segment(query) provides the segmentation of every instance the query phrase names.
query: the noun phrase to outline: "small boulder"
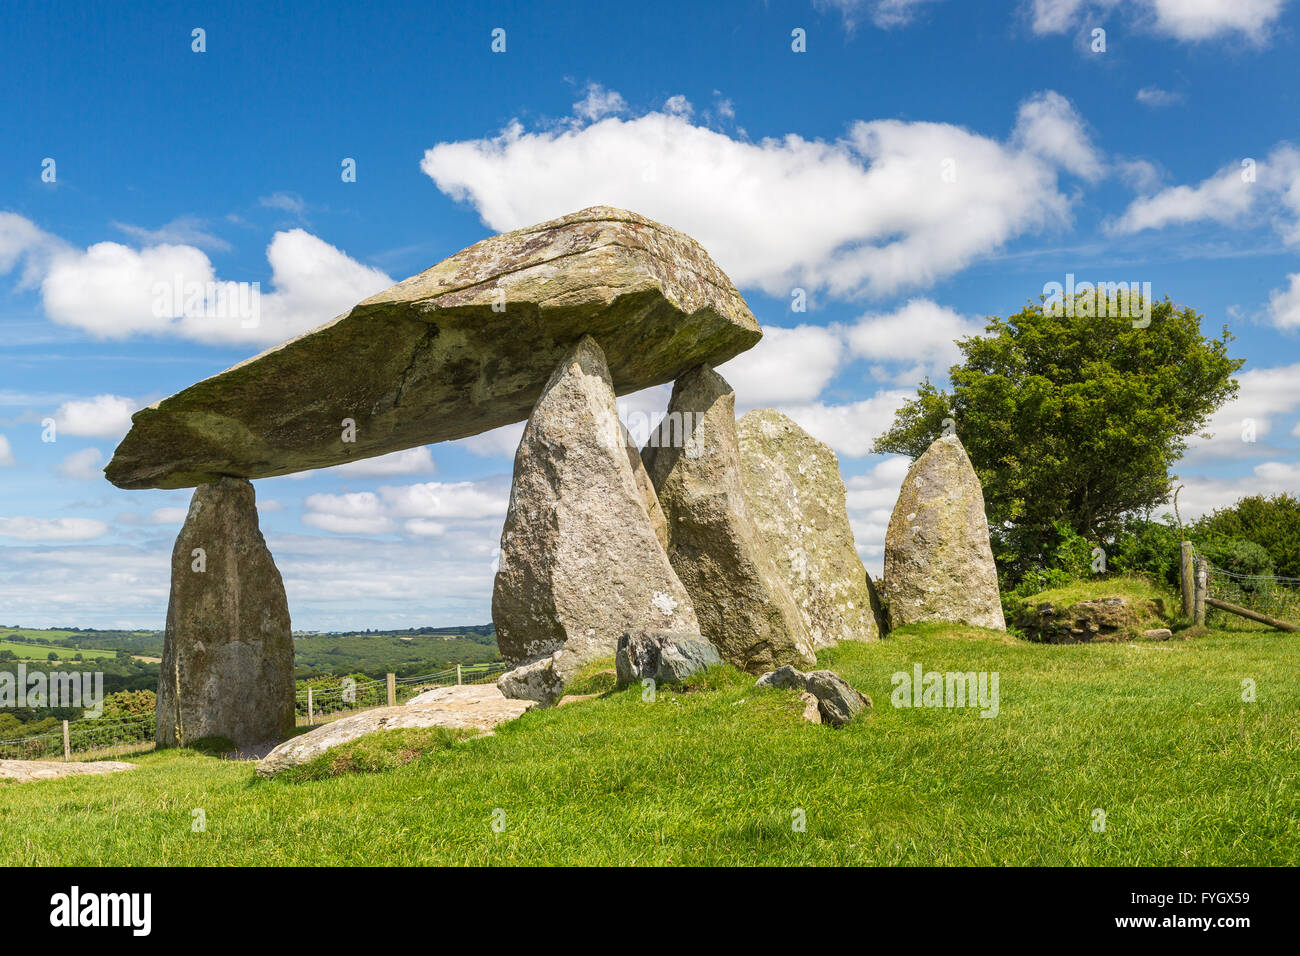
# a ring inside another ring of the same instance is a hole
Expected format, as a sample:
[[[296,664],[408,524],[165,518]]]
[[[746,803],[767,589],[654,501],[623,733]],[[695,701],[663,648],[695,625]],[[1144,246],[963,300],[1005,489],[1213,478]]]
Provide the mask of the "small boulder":
[[[807,691],[815,696],[819,703],[819,709],[824,722],[834,727],[840,727],[856,718],[862,711],[873,706],[870,698],[855,689],[838,675],[828,670],[817,670],[807,674],[806,683]]]
[[[519,666],[503,674],[496,683],[496,687],[507,698],[533,701],[544,706],[552,706],[562,697],[566,679],[557,673],[554,656],[546,656]]]
[[[819,724],[823,723],[820,708],[820,703],[817,697],[811,693],[805,691],[800,694],[800,700],[804,707],[801,715],[803,720],[815,724]]]
[[[618,686],[624,687],[650,677],[660,683],[680,682],[690,675],[723,662],[715,647],[701,636],[643,629],[627,631],[620,639],[615,657]]]
[[[803,691],[806,687],[806,674],[790,665],[785,665],[773,671],[763,674],[756,682],[756,686],[783,688],[796,688]]]
[[[1172,639],[1173,635],[1172,631],[1167,628],[1154,628],[1142,631],[1142,637],[1149,640],[1163,641]]]

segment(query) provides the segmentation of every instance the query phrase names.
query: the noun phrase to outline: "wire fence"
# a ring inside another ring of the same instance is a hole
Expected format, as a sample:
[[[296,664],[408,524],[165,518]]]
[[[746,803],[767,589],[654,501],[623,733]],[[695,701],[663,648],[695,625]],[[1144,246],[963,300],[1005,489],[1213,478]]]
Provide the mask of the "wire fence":
[[[155,715],[120,720],[86,719],[64,722],[62,727],[29,736],[0,741],[0,759],[38,760],[89,759],[152,749],[156,732]],[[333,686],[303,688],[296,692],[296,721],[299,726],[320,724],[351,713],[390,705],[389,679],[361,681],[345,680]],[[480,684],[494,681],[506,668],[502,662],[461,666],[426,675],[399,678],[391,677],[393,704],[404,704],[425,691],[458,684]]]
[[[1267,575],[1255,575],[1239,574],[1211,565],[1209,569],[1208,586],[1208,597],[1240,606],[1285,621],[1300,622],[1300,579]]]

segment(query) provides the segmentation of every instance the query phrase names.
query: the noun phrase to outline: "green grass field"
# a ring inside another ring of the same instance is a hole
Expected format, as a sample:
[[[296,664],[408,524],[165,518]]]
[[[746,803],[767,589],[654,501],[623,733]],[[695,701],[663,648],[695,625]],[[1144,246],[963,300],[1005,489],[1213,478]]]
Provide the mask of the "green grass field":
[[[455,742],[442,733],[391,732],[334,752],[288,779],[260,780],[251,766],[183,750],[141,755],[130,774],[0,786],[0,863],[11,865],[183,864],[886,864],[1293,865],[1300,861],[1300,646],[1295,635],[1217,629],[1195,640],[1066,646],[1037,645],[986,632],[932,626],[906,629],[877,644],[842,644],[820,658],[874,698],[871,716],[838,731],[801,722],[794,692],[755,689],[751,678],[722,667],[648,703],[636,687],[559,709],[530,713],[491,737]],[[998,671],[1001,714],[986,720],[974,709],[894,708],[890,675],[919,663],[927,670]],[[206,813],[206,832],[191,832],[196,809]],[[1254,681],[1257,700],[1243,702],[1244,679]],[[1105,810],[1105,832],[1094,831],[1095,810]]]
[[[85,661],[116,657],[116,651],[90,648],[79,648],[62,645],[12,642],[0,640],[0,651],[10,650],[21,660],[47,662],[49,653],[54,652],[59,655],[59,659],[71,661],[78,652]]]

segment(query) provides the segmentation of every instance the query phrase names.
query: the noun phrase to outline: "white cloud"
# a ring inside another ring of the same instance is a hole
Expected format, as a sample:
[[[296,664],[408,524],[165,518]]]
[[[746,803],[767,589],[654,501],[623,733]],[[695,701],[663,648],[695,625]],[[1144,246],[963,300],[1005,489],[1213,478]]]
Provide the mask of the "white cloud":
[[[876,438],[889,428],[899,407],[908,399],[915,396],[915,391],[900,389],[879,392],[865,400],[847,404],[833,404],[815,403],[779,407],[782,411],[815,437],[829,445],[841,456],[857,458],[869,454]]]
[[[1239,386],[1237,395],[1214,414],[1204,430],[1212,436],[1209,440],[1194,436],[1189,439],[1186,460],[1194,461],[1204,458],[1238,458],[1261,457],[1276,450],[1262,443],[1272,432],[1275,419],[1300,410],[1300,391],[1295,384],[1300,378],[1300,363],[1284,366],[1251,369],[1236,376]],[[1249,437],[1253,425],[1254,441],[1246,441],[1243,436]]]
[[[835,8],[840,10],[847,27],[851,28],[856,25],[862,15],[866,14],[874,25],[882,29],[889,29],[908,25],[913,21],[919,9],[938,0],[815,0],[815,5],[819,8]]]
[[[130,428],[132,415],[139,407],[135,399],[103,393],[90,399],[69,401],[62,404],[56,412],[54,417],[58,434],[88,437],[117,438],[125,434]]]
[[[1155,108],[1170,106],[1180,102],[1184,99],[1181,94],[1169,91],[1153,86],[1148,86],[1138,90],[1136,94],[1136,102]]]
[[[259,197],[259,205],[266,208],[271,208],[290,213],[296,216],[301,216],[305,210],[306,205],[302,197],[295,193],[283,191],[277,191],[267,196]]]
[[[452,443],[475,455],[483,457],[507,457],[513,459],[522,438],[525,422],[520,422],[487,431]]]
[[[103,477],[101,466],[103,459],[103,454],[98,448],[86,448],[68,455],[57,468],[60,475],[77,480],[97,480]]]
[[[256,504],[257,510],[261,513],[268,513],[281,512],[286,510],[285,505],[280,501],[273,499],[258,499]]]
[[[1092,144],[1082,119],[1065,97],[1053,91],[1046,91],[1030,98],[1020,106],[1014,140],[1024,149],[1037,155],[1085,180],[1095,181],[1105,173],[1105,163],[1100,154]]]
[[[753,143],[692,123],[687,116],[667,109],[628,119],[609,117],[596,123],[528,132],[516,121],[494,138],[437,144],[426,152],[420,167],[447,195],[473,204],[490,228],[505,230],[536,223],[595,203],[626,207],[682,230],[698,239],[737,283],[785,296],[793,286],[828,290],[832,295],[887,294],[906,287],[926,285],[959,270],[1017,236],[1068,222],[1070,202],[1057,185],[1061,167],[1092,176],[1100,162],[1071,106],[1053,93],[1030,99],[1009,142],[1001,142],[949,124],[884,120],[853,123],[845,138],[832,144],[792,135]]]
[[[1270,292],[1269,315],[1272,323],[1279,328],[1291,330],[1300,329],[1300,273],[1294,273],[1287,276],[1290,284],[1287,289],[1277,289]]]
[[[834,329],[812,325],[803,325],[789,329],[772,326],[763,326],[763,337],[756,346],[718,367],[718,371],[736,391],[738,406],[753,407],[775,403],[806,402],[817,398],[835,373],[844,355],[844,338]]]
[[[1229,506],[1243,496],[1276,494],[1286,492],[1294,495],[1300,486],[1300,463],[1270,461],[1255,465],[1250,474],[1226,478],[1194,476],[1184,479],[1184,488],[1179,495],[1179,511],[1185,520],[1197,518],[1218,508]]]
[[[1239,36],[1255,43],[1265,43],[1284,5],[1286,0],[1139,0],[1123,3],[1119,0],[1031,0],[1032,30],[1040,35],[1064,33],[1075,28],[1100,26],[1102,20],[1117,8],[1124,8],[1136,26],[1182,41],[1200,41],[1225,36]]]
[[[574,104],[574,115],[589,121],[598,120],[606,116],[615,115],[627,111],[627,104],[619,92],[607,90],[598,83],[591,83],[587,85],[583,99]]]
[[[98,338],[118,339],[138,334],[169,334],[213,344],[255,343],[274,344],[320,325],[394,282],[386,273],[357,262],[329,243],[298,228],[276,233],[267,248],[272,291],[254,290],[250,281],[241,286],[227,279],[219,280],[207,255],[194,245],[167,243],[149,245],[139,250],[114,242],[99,242],[80,252],[14,214],[0,214],[0,272],[9,272],[22,257],[27,259],[23,282],[40,284],[45,312],[56,323],[79,328]],[[157,234],[135,230],[144,240]]]
[[[108,530],[108,525],[102,521],[86,518],[66,518],[50,519],[27,517],[0,517],[0,536],[29,541],[83,541],[103,536]]]
[[[874,361],[901,361],[910,362],[928,372],[945,372],[949,366],[960,359],[960,352],[955,343],[956,339],[983,333],[983,323],[962,316],[953,310],[927,299],[913,299],[891,313],[865,315],[847,330],[847,339],[852,355]],[[914,368],[906,370],[910,381],[915,381],[921,377]]]
[[[884,543],[889,521],[903,481],[910,466],[910,460],[904,456],[891,456],[882,460],[867,472],[846,479],[846,505],[859,554],[873,576],[879,576],[883,562]]]
[[[181,216],[155,230],[127,223],[113,222],[113,226],[146,246],[171,245],[186,245],[217,251],[228,251],[232,248],[229,243],[207,231],[202,220],[192,216]]]
[[[302,521],[307,525],[336,534],[371,535],[391,534],[401,529],[416,536],[440,536],[447,532],[449,523],[475,522],[488,519],[494,522],[503,521],[508,504],[508,484],[502,481],[487,480],[475,482],[467,481],[449,483],[431,482],[400,486],[383,486],[376,492],[361,492],[340,494],[314,494],[307,497]]]
[[[1119,219],[1108,226],[1113,233],[1129,233],[1204,220],[1227,224],[1238,222],[1253,204],[1259,185],[1243,180],[1241,166],[1229,166],[1196,186],[1181,185],[1167,188],[1151,196],[1139,197],[1132,202]]]
[[[462,481],[453,483],[430,482],[404,486],[387,486],[379,489],[379,493],[392,516],[402,518],[432,518],[470,520],[493,518],[504,519],[508,504],[508,486],[483,482]]]
[[[395,527],[394,521],[385,514],[385,510],[377,495],[371,492],[361,492],[338,495],[314,494],[307,497],[304,503],[307,510],[302,516],[303,523],[334,534],[349,534],[372,535],[391,533]]]
[[[163,507],[152,511],[149,519],[150,523],[156,525],[176,525],[183,524],[188,514],[188,507]],[[261,507],[259,502],[259,511]]]
[[[5,435],[0,434],[0,467],[8,467],[16,464],[16,460],[12,452],[11,444]]]
[[[435,467],[430,448],[426,446],[420,446],[372,458],[359,460],[338,466],[335,470],[344,475],[355,477],[384,477],[428,473],[433,473]]]

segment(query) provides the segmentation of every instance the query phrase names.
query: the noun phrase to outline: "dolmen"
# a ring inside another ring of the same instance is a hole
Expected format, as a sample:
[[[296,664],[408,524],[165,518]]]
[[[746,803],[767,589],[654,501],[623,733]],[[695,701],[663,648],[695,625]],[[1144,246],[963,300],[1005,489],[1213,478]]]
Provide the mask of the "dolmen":
[[[694,239],[630,211],[600,206],[484,240],[354,306],[347,313],[136,413],[105,472],[119,488],[197,489],[175,548],[158,710],[158,745],[185,745],[205,737],[227,737],[239,747],[284,738],[293,722],[292,639],[283,585],[258,527],[252,480],[331,466],[527,421],[518,450],[492,603],[499,645],[510,669],[498,683],[505,696],[552,704],[581,666],[612,654],[626,633],[674,633],[702,665],[714,658],[691,637],[715,647],[721,659],[756,674],[784,665],[812,666],[816,650],[840,640],[874,640],[886,631],[872,585],[853,548],[835,455],[777,412],[752,413],[737,427],[733,392],[713,368],[758,343],[761,328],[732,283]],[[616,396],[674,382],[669,412],[645,449],[637,449],[617,418]]]

